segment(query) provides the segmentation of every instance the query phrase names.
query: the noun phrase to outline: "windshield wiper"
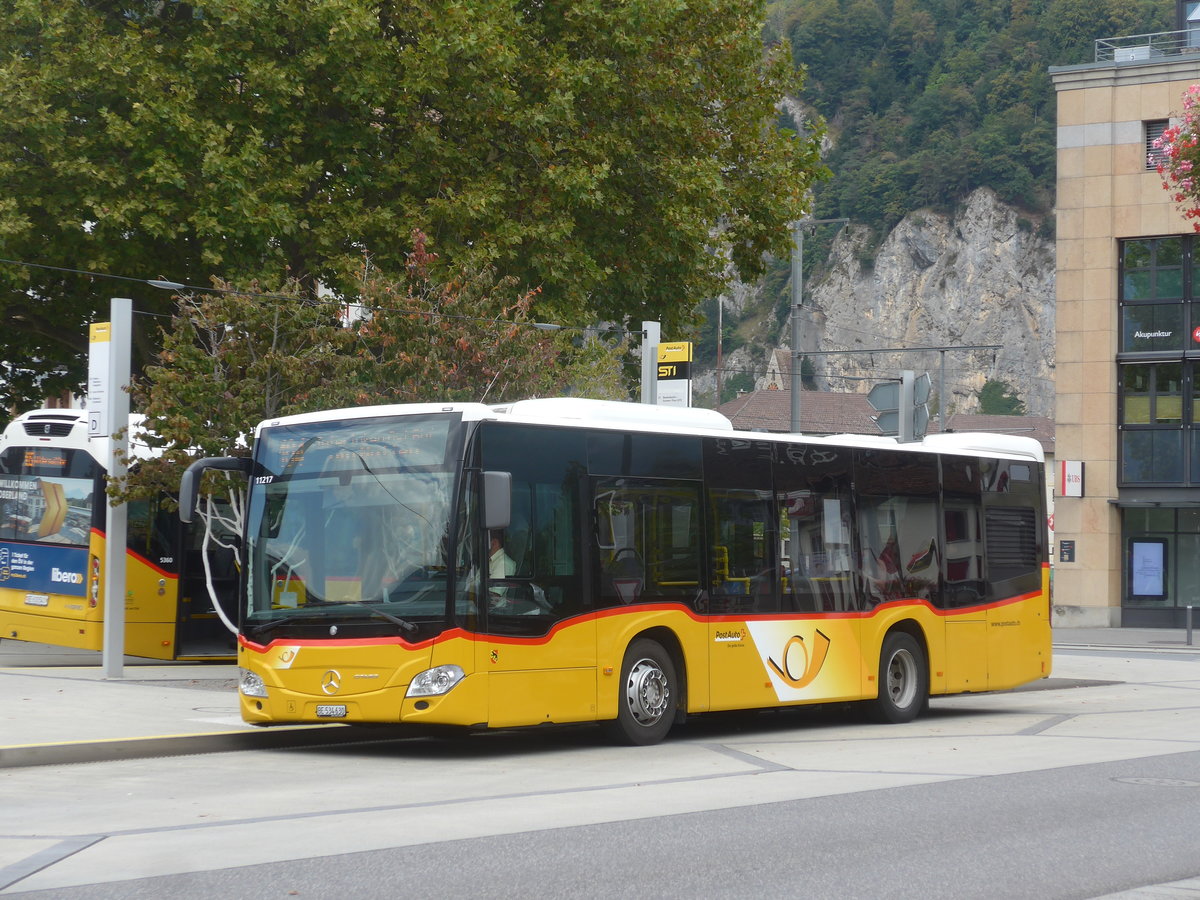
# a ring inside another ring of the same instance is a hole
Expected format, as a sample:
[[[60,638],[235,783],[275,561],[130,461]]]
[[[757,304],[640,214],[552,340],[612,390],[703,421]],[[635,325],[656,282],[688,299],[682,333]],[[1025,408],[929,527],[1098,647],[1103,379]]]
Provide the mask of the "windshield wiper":
[[[268,630],[285,624],[322,625],[329,624],[329,618],[323,614],[278,617],[261,623],[249,621],[246,624],[260,631]],[[415,633],[419,630],[417,625],[387,612],[376,607],[358,602],[342,602],[338,603],[320,602],[321,609],[337,606],[366,609],[375,615],[385,619],[399,626],[405,633],[410,635]]]
[[[358,601],[342,601],[340,602],[323,602],[319,605],[324,609],[328,609],[332,607],[336,607],[364,609],[401,627],[407,634],[414,634],[418,629],[417,625],[372,605]]]
[[[398,625],[408,634],[415,634],[418,630],[418,626],[413,623],[373,606],[366,607],[377,615],[382,617]]]

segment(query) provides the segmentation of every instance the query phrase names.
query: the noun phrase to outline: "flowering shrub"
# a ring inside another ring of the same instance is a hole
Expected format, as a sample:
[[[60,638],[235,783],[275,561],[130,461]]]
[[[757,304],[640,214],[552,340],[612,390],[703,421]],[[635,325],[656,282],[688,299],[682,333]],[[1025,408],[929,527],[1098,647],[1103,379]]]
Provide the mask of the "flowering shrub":
[[[1200,220],[1200,184],[1198,180],[1200,164],[1200,85],[1191,85],[1184,94],[1182,121],[1178,124],[1172,124],[1164,130],[1161,136],[1153,141],[1153,151],[1147,160],[1163,178],[1163,188],[1168,191],[1187,219]],[[1193,221],[1193,228],[1200,232],[1200,221]]]

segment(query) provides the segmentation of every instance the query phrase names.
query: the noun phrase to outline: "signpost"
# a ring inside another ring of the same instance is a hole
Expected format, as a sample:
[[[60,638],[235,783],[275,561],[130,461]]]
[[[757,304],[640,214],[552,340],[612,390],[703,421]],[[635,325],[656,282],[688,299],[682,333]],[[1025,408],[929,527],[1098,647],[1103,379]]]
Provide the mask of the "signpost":
[[[657,372],[656,403],[660,405],[687,408],[691,406],[691,368],[693,352],[693,345],[689,342],[665,342],[659,344],[657,356],[658,363]]]
[[[929,419],[928,402],[931,391],[931,383],[927,372],[918,377],[910,370],[904,370],[900,381],[881,382],[872,388],[868,395],[868,402],[877,413],[874,421],[884,435],[897,435],[901,442],[919,441],[926,435]]]
[[[90,440],[103,440],[109,479],[123,477],[126,469],[124,454],[128,447],[129,396],[132,300],[114,297],[111,301],[111,321],[93,326],[90,337],[88,426]],[[122,678],[125,639],[127,508],[124,503],[113,505],[104,497],[107,514],[104,569],[104,611],[102,667],[105,678]]]

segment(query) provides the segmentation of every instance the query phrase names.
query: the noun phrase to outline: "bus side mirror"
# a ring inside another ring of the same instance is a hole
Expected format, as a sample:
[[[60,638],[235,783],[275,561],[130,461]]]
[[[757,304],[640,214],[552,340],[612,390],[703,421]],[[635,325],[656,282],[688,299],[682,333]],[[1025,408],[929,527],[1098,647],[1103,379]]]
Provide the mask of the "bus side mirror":
[[[249,457],[207,457],[195,461],[186,469],[181,478],[179,493],[179,517],[183,523],[192,523],[198,499],[199,488],[205,471],[211,469],[239,471],[248,476],[251,469],[252,461]]]
[[[482,475],[483,527],[485,531],[503,530],[509,527],[511,516],[511,473],[499,471],[484,471]]]

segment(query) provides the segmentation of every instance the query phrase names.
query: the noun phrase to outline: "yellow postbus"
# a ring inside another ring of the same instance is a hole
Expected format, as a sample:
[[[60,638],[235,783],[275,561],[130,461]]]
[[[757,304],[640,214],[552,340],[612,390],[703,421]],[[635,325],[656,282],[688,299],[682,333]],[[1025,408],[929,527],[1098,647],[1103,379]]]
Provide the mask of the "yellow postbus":
[[[917,445],[870,437],[817,438],[737,432],[716,412],[559,398],[504,405],[436,404],[349,409],[269,420],[257,428],[253,460],[213,458],[192,464],[181,487],[181,514],[188,515],[204,468],[243,468],[250,479],[239,624],[240,705],[244,720],[257,724],[317,722],[418,723],[483,728],[598,721],[619,741],[645,745],[662,739],[675,721],[711,711],[862,700],[881,721],[904,722],[917,717],[932,695],[1003,689],[1048,676],[1051,668],[1043,460],[1040,445],[1028,438],[973,434],[932,435]]]
[[[91,650],[102,650],[105,606],[104,576],[106,511],[104,453],[89,439],[86,413],[78,410],[46,409],[24,413],[8,424],[0,438],[0,638]],[[209,594],[200,558],[202,532],[185,526],[157,500],[129,503],[126,569],[125,653],[153,659],[233,659],[235,638],[220,620]],[[232,599],[237,583],[232,552],[211,551],[215,588],[222,599]]]

